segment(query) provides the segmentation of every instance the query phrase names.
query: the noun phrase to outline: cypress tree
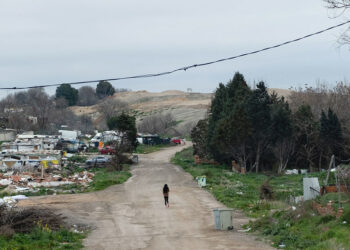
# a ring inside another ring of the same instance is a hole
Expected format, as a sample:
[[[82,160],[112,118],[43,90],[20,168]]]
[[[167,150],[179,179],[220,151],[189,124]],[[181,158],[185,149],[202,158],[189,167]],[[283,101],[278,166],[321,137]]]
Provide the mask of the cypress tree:
[[[209,120],[208,125],[208,150],[217,161],[222,162],[229,161],[229,156],[221,150],[220,152],[218,149],[217,144],[214,138],[217,132],[216,128],[221,120],[226,119],[233,116],[238,108],[244,106],[243,104],[251,92],[250,89],[245,81],[244,76],[238,72],[236,72],[232,80],[229,81],[226,85],[220,84],[215,93],[210,110]]]
[[[250,96],[246,105],[247,105],[248,115],[250,119],[251,123],[253,127],[252,140],[252,145],[254,149],[255,159],[255,168],[257,173],[259,170],[260,160],[261,156],[264,152],[267,147],[271,142],[272,135],[271,132],[272,125],[271,121],[270,108],[271,102],[270,97],[265,86],[264,82],[260,82],[257,87]]]
[[[324,111],[322,111],[320,121],[320,139],[322,143],[327,150],[329,155],[334,154],[339,155],[342,150],[343,146],[342,147],[343,141],[343,137],[341,125],[337,116],[329,107],[327,116]]]

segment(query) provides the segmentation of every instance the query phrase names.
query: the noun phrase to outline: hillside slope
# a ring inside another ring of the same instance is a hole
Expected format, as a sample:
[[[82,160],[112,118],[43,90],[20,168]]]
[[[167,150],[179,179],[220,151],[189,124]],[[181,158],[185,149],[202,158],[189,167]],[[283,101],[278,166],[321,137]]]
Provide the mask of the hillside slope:
[[[175,120],[183,124],[195,123],[206,116],[208,108],[211,102],[212,94],[210,93],[191,93],[175,90],[170,90],[162,92],[155,93],[144,91],[137,91],[116,93],[112,98],[125,102],[128,104],[131,111],[136,117],[138,121],[145,117],[159,113],[168,113],[172,114]],[[100,116],[97,110],[97,105],[85,107],[75,106],[70,108],[75,114],[80,115],[86,114],[92,117],[94,121],[98,121]],[[288,98],[291,92],[289,90],[281,89],[269,89],[269,92],[275,91],[279,95],[283,95]]]

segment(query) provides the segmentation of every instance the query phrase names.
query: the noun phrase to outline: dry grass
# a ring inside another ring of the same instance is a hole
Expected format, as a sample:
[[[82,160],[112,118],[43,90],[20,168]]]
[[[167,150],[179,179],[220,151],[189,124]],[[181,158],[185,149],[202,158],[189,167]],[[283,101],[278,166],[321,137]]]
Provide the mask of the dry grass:
[[[179,130],[183,124],[195,123],[206,116],[209,105],[210,106],[212,95],[211,93],[191,93],[175,90],[166,91],[157,93],[144,91],[126,92],[117,93],[112,97],[128,104],[130,109],[139,121],[145,117],[159,113],[169,113],[174,117],[176,121],[181,121],[181,124],[175,127]],[[77,115],[83,115],[85,114],[91,116],[95,124],[101,123],[101,116],[98,112],[97,105],[87,107],[82,107],[76,106],[69,108]],[[279,95],[284,95],[287,99],[291,92],[290,90],[280,89],[269,89],[270,92],[274,91]]]

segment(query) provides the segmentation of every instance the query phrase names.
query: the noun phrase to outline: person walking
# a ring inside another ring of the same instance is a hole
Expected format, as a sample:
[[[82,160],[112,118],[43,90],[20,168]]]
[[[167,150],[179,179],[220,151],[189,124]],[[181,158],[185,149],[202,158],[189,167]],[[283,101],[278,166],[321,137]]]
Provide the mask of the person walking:
[[[163,194],[165,202],[165,206],[168,207],[169,207],[169,191],[170,191],[168,186],[166,183],[163,188]]]

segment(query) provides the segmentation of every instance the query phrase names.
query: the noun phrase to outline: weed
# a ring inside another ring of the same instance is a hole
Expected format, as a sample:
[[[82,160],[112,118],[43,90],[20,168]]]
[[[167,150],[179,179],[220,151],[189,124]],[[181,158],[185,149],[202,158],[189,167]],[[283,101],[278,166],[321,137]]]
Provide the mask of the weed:
[[[85,162],[87,159],[87,157],[78,155],[75,155],[69,158],[68,159],[69,162],[81,163],[85,163]]]
[[[130,176],[131,178],[131,173],[127,171],[108,171],[105,169],[99,169],[95,174],[93,178],[93,182],[89,185],[88,191],[95,191],[102,190],[112,185],[124,183]]]
[[[164,148],[173,146],[172,144],[168,144],[152,145],[139,144],[136,149],[135,152],[135,153],[142,154],[146,154],[155,152],[160,150]]]
[[[341,218],[341,219],[344,223],[345,220],[346,224],[350,225],[350,210],[348,210],[344,212]]]
[[[15,234],[10,238],[0,236],[0,243],[1,249],[7,250],[18,249],[28,250],[35,249],[79,249],[83,248],[82,239],[86,236],[85,234],[75,233],[65,229],[61,229],[57,231],[46,230],[41,227],[35,227],[31,232],[26,234],[22,233]]]

